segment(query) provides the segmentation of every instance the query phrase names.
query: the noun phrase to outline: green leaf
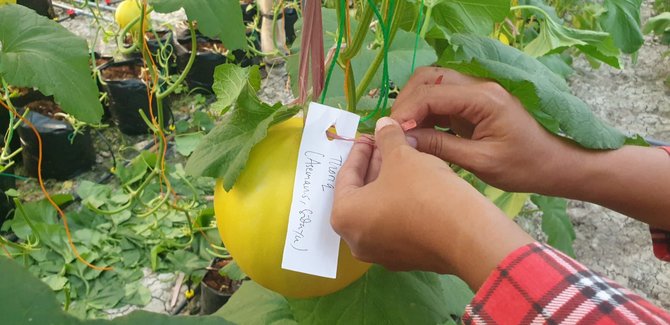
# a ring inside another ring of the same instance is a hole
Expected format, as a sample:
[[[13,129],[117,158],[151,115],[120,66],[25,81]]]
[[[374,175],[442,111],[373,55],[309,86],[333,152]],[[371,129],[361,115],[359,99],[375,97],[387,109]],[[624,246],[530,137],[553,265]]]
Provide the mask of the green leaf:
[[[567,200],[560,198],[550,197],[538,195],[532,195],[531,200],[542,212],[542,230],[548,237],[547,243],[557,249],[574,258],[573,241],[577,238],[572,225],[567,213]]]
[[[474,297],[474,294],[468,285],[464,281],[457,277],[452,275],[441,275],[440,280],[444,296],[445,302],[444,306],[446,311],[455,319],[461,318],[467,305],[471,302]],[[447,320],[451,322],[451,319]]]
[[[195,176],[205,176],[223,179],[224,188],[229,191],[246,164],[251,148],[267,136],[267,131],[270,126],[285,120],[296,114],[300,108],[296,107],[290,108],[278,103],[271,106],[260,101],[256,95],[260,79],[258,69],[249,69],[249,81],[246,85],[244,90],[240,91],[234,109],[225,114],[220,124],[210,131],[200,142],[188,161],[185,169],[188,174]],[[222,78],[223,74],[219,74],[215,77]]]
[[[177,152],[184,156],[189,156],[195,149],[204,136],[202,132],[194,132],[196,133],[180,134],[175,136],[175,145]]]
[[[611,34],[614,40],[615,45],[625,53],[635,53],[644,43],[643,35],[640,29],[640,8],[643,0],[604,0],[604,4],[606,11],[599,18],[600,25],[602,26],[603,30]]]
[[[300,323],[313,323],[319,321],[326,323],[337,323],[350,324],[368,322],[375,324],[390,319],[402,324],[435,324],[443,322],[451,318],[446,296],[457,292],[445,292],[442,287],[441,276],[433,273],[419,272],[390,272],[379,266],[374,266],[361,279],[343,290],[327,296],[311,299],[288,299],[295,318]],[[459,310],[458,317],[462,314],[464,310]]]
[[[569,47],[575,47],[587,55],[604,62],[616,68],[620,68],[619,55],[619,50],[614,46],[612,37],[607,33],[595,31],[575,29],[561,25],[544,15],[544,19],[540,20],[540,34],[524,48],[524,52],[533,57],[540,57],[547,54],[558,53]]]
[[[510,0],[451,0],[447,1],[443,1],[433,8],[433,21],[438,25],[446,27],[450,33],[471,33],[484,36],[490,34],[493,30],[495,23],[502,22],[509,13],[510,5]]]
[[[657,35],[662,35],[670,29],[670,12],[664,12],[649,19],[645,25],[643,31],[646,35],[652,32]]]
[[[88,305],[94,308],[103,310],[112,308],[116,306],[125,296],[125,291],[124,287],[120,286],[111,286],[104,284],[100,281],[96,281],[90,293],[86,302]]]
[[[414,0],[399,0],[403,2],[402,4],[402,10],[399,14],[397,20],[398,26],[402,29],[409,32],[415,31],[419,24],[418,17],[419,13],[418,11],[420,3]]]
[[[538,60],[546,66],[552,71],[565,79],[567,79],[574,71],[571,66],[572,61],[572,57],[568,55],[553,54],[544,56],[538,58]]]
[[[246,48],[245,26],[242,20],[242,15],[238,0],[150,0],[149,2],[157,12],[164,13],[169,13],[184,8],[187,16],[190,21],[196,21],[198,24],[198,30],[206,36],[220,39],[224,44],[227,49],[233,50]]]
[[[470,300],[473,294],[461,281],[451,276],[445,276],[424,272],[390,272],[379,266],[374,266],[361,279],[342,290],[326,296],[309,299],[287,299],[252,282],[247,282],[217,314],[224,316],[230,320],[246,324],[279,323],[297,323],[352,324],[375,324],[386,323],[390,320],[399,324],[440,324],[461,316],[465,306]]]
[[[61,276],[57,274],[53,274],[43,278],[41,280],[51,288],[51,290],[56,291],[62,290],[68,282],[68,278]]]
[[[174,270],[180,271],[188,275],[189,274],[196,270],[200,270],[205,268],[209,265],[208,261],[203,259],[194,253],[183,250],[171,252],[167,255],[167,260],[171,262],[174,266]]]
[[[247,162],[251,148],[267,136],[267,130],[270,126],[296,114],[299,108],[291,108],[277,104],[272,106],[262,103],[256,98],[249,98],[245,104],[226,114],[220,124],[204,137],[197,148],[193,153],[187,163],[186,172],[193,176],[205,176],[223,179],[223,185],[226,190],[230,190]]]
[[[98,90],[90,69],[88,47],[85,40],[73,34],[57,23],[37,14],[32,10],[19,5],[0,6],[0,53],[0,76],[13,86],[38,88],[45,96],[53,95],[62,110],[87,123],[99,123],[103,113],[102,106],[98,99]]]
[[[32,234],[44,240],[46,244],[54,245],[60,248],[65,248],[66,245],[63,238],[59,238],[60,230],[64,230],[57,216],[54,207],[45,199],[40,200],[23,204],[16,200],[17,206],[14,217],[10,223],[12,231],[21,239],[28,240],[28,236]],[[61,205],[73,200],[73,195],[59,194],[51,196],[55,203]]]
[[[530,195],[526,193],[512,193],[503,191],[487,184],[471,173],[466,170],[462,169],[458,171],[458,175],[469,183],[490,200],[510,218],[514,218],[520,213],[524,206]]]
[[[90,181],[84,180],[79,184],[76,190],[77,194],[82,198],[82,204],[92,206],[96,208],[100,208],[102,206],[107,203],[107,201],[112,189],[111,186],[107,185],[94,183]]]
[[[562,20],[557,13],[555,8],[548,4],[543,0],[518,0],[519,5],[528,5],[532,6],[537,7],[544,11],[543,13],[540,13],[541,17],[545,17],[544,12],[549,15],[549,18],[557,22],[562,22]],[[522,11],[524,15],[522,16],[526,19],[530,19],[530,15],[526,11]]]
[[[525,203],[530,196],[530,194],[524,193],[514,193],[506,192],[491,186],[487,186],[484,191],[484,195],[488,198],[510,218],[514,218],[520,213],[523,208]]]
[[[229,263],[219,270],[219,274],[226,277],[231,278],[229,279],[237,281],[241,280],[244,280],[247,276],[239,267],[235,260]]]
[[[135,325],[139,324],[146,325],[221,325],[234,324],[220,317],[214,316],[176,316],[154,313],[143,311],[135,311],[128,315],[117,318],[110,321],[104,320],[100,320],[84,322],[84,325]]]
[[[444,2],[447,0],[425,0],[424,3],[425,7],[428,8],[433,8],[439,4]]]
[[[211,131],[214,128],[215,124],[214,120],[208,113],[201,111],[197,111],[193,114],[192,119],[193,125],[197,126],[200,130],[207,132]]]
[[[125,298],[123,300],[124,303],[131,305],[145,306],[150,302],[152,297],[151,292],[148,288],[140,284],[140,282],[134,282],[125,284],[124,289]]]
[[[257,325],[269,325],[298,324],[294,319],[288,302],[285,297],[267,289],[252,281],[245,281],[241,287],[221,309],[213,315],[224,317],[234,323],[240,324]]]
[[[193,325],[197,324],[212,325],[231,324],[223,318],[214,316],[195,317],[173,316],[140,311],[112,320],[81,320],[63,311],[50,288],[16,263],[4,257],[0,257],[0,292],[7,294],[11,293],[11,299],[4,299],[0,307],[0,313],[3,323],[10,324],[49,324],[88,325],[129,325],[133,324],[160,325]]]
[[[495,80],[511,93],[518,98],[535,119],[551,132],[571,138],[585,147],[595,149],[612,149],[621,147],[626,139],[624,134],[595,117],[587,105],[578,98],[572,95],[566,82],[540,62],[514,48],[504,45],[497,41],[482,37],[459,34],[452,37],[453,50],[447,51],[439,61],[440,65],[477,77]]]
[[[212,104],[213,108],[222,111],[227,109],[234,104],[242,92],[248,87],[257,91],[260,87],[260,74],[258,70],[258,66],[254,66],[250,68],[244,68],[234,64],[223,64],[216,67],[214,73],[214,82],[212,88],[218,100]]]

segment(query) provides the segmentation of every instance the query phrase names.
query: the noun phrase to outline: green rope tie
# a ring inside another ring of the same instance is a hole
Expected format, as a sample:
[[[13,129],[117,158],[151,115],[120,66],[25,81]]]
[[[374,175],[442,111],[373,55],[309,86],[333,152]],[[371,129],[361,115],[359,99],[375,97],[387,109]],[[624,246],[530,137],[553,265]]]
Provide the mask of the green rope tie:
[[[344,26],[346,23],[346,14],[348,14],[348,9],[346,5],[346,0],[340,0],[340,4],[341,10],[340,20],[338,28],[338,34],[337,43],[334,55],[328,71],[321,96],[320,103],[323,104],[327,93],[330,80],[338,58],[344,33]]]

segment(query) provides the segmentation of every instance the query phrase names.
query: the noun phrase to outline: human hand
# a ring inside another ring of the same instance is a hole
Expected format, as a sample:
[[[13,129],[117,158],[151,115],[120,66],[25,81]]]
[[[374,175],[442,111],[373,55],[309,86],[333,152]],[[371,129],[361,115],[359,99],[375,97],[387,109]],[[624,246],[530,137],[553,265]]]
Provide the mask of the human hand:
[[[508,191],[548,194],[564,194],[562,188],[569,186],[567,173],[572,170],[564,166],[578,165],[584,151],[575,145],[548,132],[524,109],[520,102],[497,83],[464,75],[449,69],[430,67],[419,68],[402,90],[394,104],[391,116],[400,123],[414,119],[420,127],[407,133],[417,139],[417,150],[431,154],[467,169],[489,184]],[[459,136],[433,129],[434,126],[448,127]],[[435,83],[441,75],[442,80],[440,84]]]
[[[511,221],[494,205],[452,171],[446,163],[434,156],[417,151],[409,145],[404,133],[398,123],[389,118],[379,119],[375,139],[377,150],[367,143],[356,143],[338,175],[331,221],[333,227],[349,245],[354,256],[361,260],[380,264],[392,270],[419,270],[458,274],[474,288],[478,287],[501,260],[515,249],[533,240]],[[375,167],[374,156],[380,157],[381,169]]]

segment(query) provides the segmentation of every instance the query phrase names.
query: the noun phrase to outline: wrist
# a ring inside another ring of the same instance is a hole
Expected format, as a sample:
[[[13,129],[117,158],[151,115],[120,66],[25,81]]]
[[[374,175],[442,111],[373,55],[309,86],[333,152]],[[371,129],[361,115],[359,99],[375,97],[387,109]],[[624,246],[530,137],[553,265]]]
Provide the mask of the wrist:
[[[508,255],[517,249],[534,241],[531,237],[527,234],[490,201],[471,188],[473,192],[470,198],[462,201],[460,206],[468,208],[458,210],[457,220],[452,220],[449,226],[451,236],[447,240],[443,240],[439,254],[441,267],[437,272],[455,274],[465,281],[473,290],[477,290],[484,282],[497,265]],[[455,210],[453,206],[441,208],[442,213]]]
[[[542,176],[537,178],[539,180],[544,178],[546,181],[538,181],[540,188],[536,192],[543,195],[561,197],[574,199],[578,199],[585,186],[585,180],[590,179],[595,176],[593,172],[597,172],[598,168],[594,168],[596,151],[584,149],[566,139],[556,139],[560,142],[559,146],[553,149],[545,169]]]

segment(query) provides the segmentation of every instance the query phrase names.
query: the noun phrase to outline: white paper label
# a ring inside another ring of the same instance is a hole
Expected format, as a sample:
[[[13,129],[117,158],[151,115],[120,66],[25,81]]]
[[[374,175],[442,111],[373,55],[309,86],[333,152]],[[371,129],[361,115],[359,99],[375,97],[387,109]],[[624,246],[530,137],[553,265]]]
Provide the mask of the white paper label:
[[[334,125],[339,136],[350,138],[355,138],[359,120],[358,115],[316,103],[311,103],[309,108],[300,146],[286,240],[283,253],[282,268],[303,273],[330,278],[336,278],[340,238],[331,227],[330,220],[334,195],[335,179],[353,145],[351,141],[329,140],[325,132]]]

